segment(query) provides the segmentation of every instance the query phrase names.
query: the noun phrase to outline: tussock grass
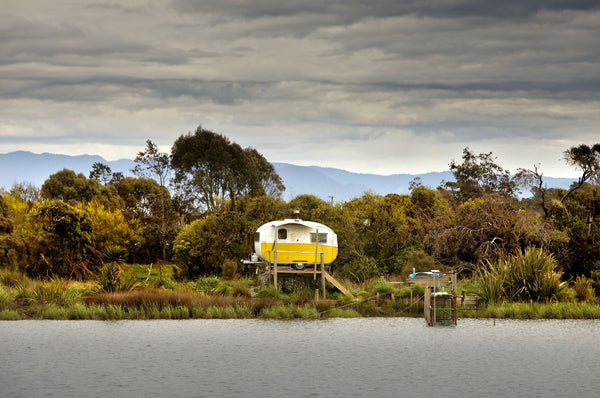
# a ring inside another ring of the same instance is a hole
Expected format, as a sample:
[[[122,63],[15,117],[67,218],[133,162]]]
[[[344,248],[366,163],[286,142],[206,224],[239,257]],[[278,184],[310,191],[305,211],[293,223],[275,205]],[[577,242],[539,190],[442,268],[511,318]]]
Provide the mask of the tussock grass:
[[[576,293],[578,299],[583,302],[590,301],[594,300],[596,298],[594,289],[593,288],[593,280],[582,276],[578,276],[573,283],[573,287]]]
[[[2,311],[8,309],[10,304],[12,300],[12,297],[9,291],[4,289],[1,285],[0,287],[0,311]]]
[[[323,314],[323,317],[328,318],[354,318],[361,317],[360,313],[353,309],[340,309],[336,308]]]
[[[0,320],[4,321],[17,320],[21,320],[25,318],[22,314],[15,310],[7,309],[5,309],[0,311]]]
[[[595,304],[587,303],[559,302],[547,303],[531,302],[533,303],[516,302],[511,303],[494,303],[490,304],[485,308],[478,311],[466,311],[460,312],[460,317],[475,317],[490,318],[513,319],[600,319],[600,306]]]
[[[0,270],[0,284],[9,287],[16,288],[20,286],[29,287],[35,283],[23,273],[17,271],[5,270]]]

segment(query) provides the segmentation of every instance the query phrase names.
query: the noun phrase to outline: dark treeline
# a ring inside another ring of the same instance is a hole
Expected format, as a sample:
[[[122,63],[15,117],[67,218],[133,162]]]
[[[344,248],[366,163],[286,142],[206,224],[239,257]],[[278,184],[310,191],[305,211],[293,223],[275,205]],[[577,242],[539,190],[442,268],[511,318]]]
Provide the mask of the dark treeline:
[[[539,165],[512,173],[498,165],[492,153],[475,154],[465,147],[461,161],[452,161],[449,165],[455,179],[438,187],[426,187],[413,180],[410,195],[390,194],[383,197],[369,192],[350,201],[332,204],[311,195],[300,195],[287,203],[280,198],[285,187],[271,164],[256,149],[240,147],[223,136],[199,127],[195,132],[179,137],[172,146],[170,154],[161,153],[150,140],[135,159],[134,177],[125,177],[102,164],[96,163],[88,176],[65,169],[49,176],[41,188],[19,183],[0,196],[0,267],[24,272],[33,277],[43,278],[55,276],[85,279],[96,277],[106,262],[154,263],[169,262],[176,264],[179,278],[195,279],[203,275],[236,275],[240,259],[251,255],[253,233],[260,224],[276,219],[289,218],[294,210],[300,210],[301,218],[325,223],[338,233],[339,255],[333,266],[336,273],[357,283],[381,275],[406,275],[413,270],[452,269],[468,276],[526,248],[538,248],[555,259],[565,280],[582,277],[600,280],[600,145],[571,147],[564,152],[565,165],[578,169],[582,176],[567,190],[546,188]],[[521,200],[522,191],[530,191],[533,195]]]

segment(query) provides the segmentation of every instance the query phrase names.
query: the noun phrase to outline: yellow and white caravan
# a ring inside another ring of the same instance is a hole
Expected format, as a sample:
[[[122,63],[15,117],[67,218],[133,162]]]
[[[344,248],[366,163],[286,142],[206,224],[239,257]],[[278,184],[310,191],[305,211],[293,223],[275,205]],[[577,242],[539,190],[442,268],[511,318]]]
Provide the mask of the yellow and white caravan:
[[[337,236],[329,227],[316,222],[306,221],[297,218],[269,222],[259,227],[254,236],[254,243],[255,253],[260,259],[269,263],[287,264],[297,269],[303,269],[308,265],[321,264],[321,255],[323,255],[323,264],[329,264],[336,258],[338,249]]]

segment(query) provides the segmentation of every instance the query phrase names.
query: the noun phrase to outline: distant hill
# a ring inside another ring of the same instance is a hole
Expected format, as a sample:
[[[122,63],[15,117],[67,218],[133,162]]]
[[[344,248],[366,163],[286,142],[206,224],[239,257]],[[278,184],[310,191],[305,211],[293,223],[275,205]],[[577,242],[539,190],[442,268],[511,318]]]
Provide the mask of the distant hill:
[[[409,192],[409,183],[418,177],[423,185],[436,189],[443,180],[450,181],[454,179],[450,171],[416,174],[395,174],[386,176],[374,174],[354,173],[339,169],[314,166],[301,166],[285,163],[273,163],[277,172],[283,180],[286,187],[284,199],[289,200],[300,194],[312,194],[324,200],[345,201],[362,196],[366,190],[381,195],[392,193],[404,194]],[[23,151],[0,154],[0,188],[10,189],[14,183],[31,183],[39,187],[52,174],[65,168],[88,176],[93,164],[97,162],[108,165],[115,172],[121,172],[125,175],[132,175],[131,170],[136,164],[130,159],[107,161],[98,155],[86,155],[74,156],[45,153],[39,154]],[[544,179],[548,187],[568,188],[574,179],[545,177]]]
[[[125,175],[132,175],[131,170],[135,165],[134,160],[124,159],[113,161],[107,161],[102,157],[95,155],[88,155],[72,156],[47,153],[35,154],[31,152],[21,151],[18,151],[5,154],[0,154],[0,186],[6,189],[10,189],[14,183],[30,183],[40,187],[49,176],[65,168],[89,176],[93,164],[97,162],[105,164],[111,168],[113,172],[121,172]]]

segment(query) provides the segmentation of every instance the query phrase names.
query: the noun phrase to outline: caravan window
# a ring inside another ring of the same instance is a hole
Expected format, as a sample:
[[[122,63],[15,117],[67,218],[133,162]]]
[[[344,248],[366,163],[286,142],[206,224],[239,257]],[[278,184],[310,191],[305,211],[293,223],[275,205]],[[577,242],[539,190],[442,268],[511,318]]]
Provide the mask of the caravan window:
[[[327,243],[327,233],[319,233],[319,243]],[[311,233],[311,243],[316,243],[316,233]]]
[[[287,230],[285,228],[281,228],[279,229],[278,230],[278,239],[284,240],[287,239]]]

